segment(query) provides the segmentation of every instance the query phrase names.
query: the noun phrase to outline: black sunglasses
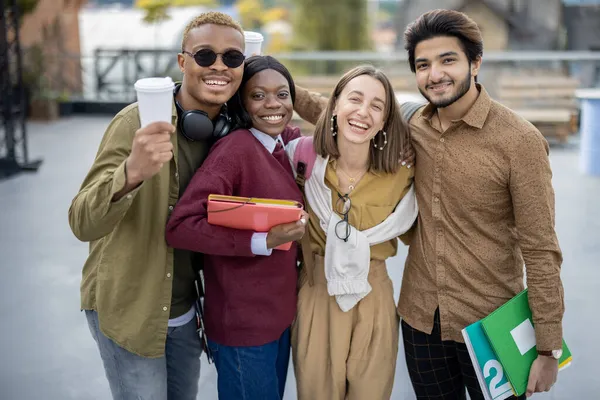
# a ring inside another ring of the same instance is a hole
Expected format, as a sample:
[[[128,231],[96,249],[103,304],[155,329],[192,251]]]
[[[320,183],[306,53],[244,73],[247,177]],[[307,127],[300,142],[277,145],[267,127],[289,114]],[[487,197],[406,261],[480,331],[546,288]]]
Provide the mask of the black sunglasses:
[[[351,208],[351,202],[350,198],[348,194],[342,196],[338,191],[338,199],[335,206],[335,212],[344,218],[338,222],[335,227],[335,233],[338,238],[343,241],[347,242],[351,232],[351,227],[348,216]]]
[[[229,50],[223,53],[217,53],[210,49],[205,48],[199,50],[193,54],[182,49],[182,53],[191,56],[199,66],[204,67],[209,67],[213,65],[216,61],[220,54],[223,64],[230,68],[236,68],[240,66],[244,62],[245,58],[244,54],[237,50]]]

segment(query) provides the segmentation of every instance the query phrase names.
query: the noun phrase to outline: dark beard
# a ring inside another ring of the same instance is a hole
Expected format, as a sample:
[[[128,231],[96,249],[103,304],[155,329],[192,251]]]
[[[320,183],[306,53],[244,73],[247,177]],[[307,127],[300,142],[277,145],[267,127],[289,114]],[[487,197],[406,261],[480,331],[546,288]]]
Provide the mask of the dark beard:
[[[444,108],[449,106],[464,96],[469,90],[471,86],[471,74],[470,67],[468,73],[465,79],[460,82],[458,89],[455,95],[448,99],[443,99],[435,103],[424,91],[419,88],[420,93],[432,104],[437,108]]]

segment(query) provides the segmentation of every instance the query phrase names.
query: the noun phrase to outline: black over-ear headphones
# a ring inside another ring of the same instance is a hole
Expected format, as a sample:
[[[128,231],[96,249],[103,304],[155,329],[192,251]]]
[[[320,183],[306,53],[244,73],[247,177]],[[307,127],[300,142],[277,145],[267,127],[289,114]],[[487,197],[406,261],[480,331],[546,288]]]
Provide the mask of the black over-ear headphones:
[[[207,113],[201,110],[184,110],[177,100],[176,96],[182,84],[177,84],[174,90],[174,99],[178,115],[178,128],[185,138],[192,141],[199,141],[211,139],[216,140],[225,136],[232,130],[232,123],[227,111],[227,106],[223,105],[219,114],[214,122],[208,117]]]

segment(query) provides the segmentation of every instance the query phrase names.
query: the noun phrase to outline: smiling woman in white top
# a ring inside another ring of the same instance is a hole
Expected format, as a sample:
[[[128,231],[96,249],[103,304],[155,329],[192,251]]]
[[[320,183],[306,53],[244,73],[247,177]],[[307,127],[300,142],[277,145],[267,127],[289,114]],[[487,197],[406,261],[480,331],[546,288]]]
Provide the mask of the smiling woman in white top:
[[[401,118],[391,85],[387,77],[373,66],[367,65],[353,68],[339,80],[316,125],[314,138],[297,138],[286,147],[297,173],[305,170],[304,192],[310,219],[308,229],[311,251],[303,250],[306,262],[300,273],[297,317],[292,329],[292,345],[299,400],[389,399],[392,393],[399,338],[399,319],[396,312],[392,283],[388,276],[385,261],[396,254],[399,237],[411,228],[418,214],[413,184],[413,170],[400,165],[400,154],[406,153],[409,142],[407,129]],[[305,161],[304,168],[298,161]]]

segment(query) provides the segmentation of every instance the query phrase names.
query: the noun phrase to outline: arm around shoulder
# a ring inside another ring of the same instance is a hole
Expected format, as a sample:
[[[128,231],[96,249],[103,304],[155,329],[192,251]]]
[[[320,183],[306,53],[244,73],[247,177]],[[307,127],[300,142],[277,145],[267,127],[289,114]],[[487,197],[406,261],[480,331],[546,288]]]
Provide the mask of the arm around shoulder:
[[[131,145],[136,129],[135,124],[126,116],[119,114],[110,123],[101,142],[94,162],[83,182],[69,209],[69,224],[75,236],[82,241],[93,241],[101,238],[110,233],[126,213],[139,189],[139,185],[126,194],[124,190],[127,185],[126,163],[131,150]],[[121,192],[122,197],[115,201],[115,196]]]
[[[318,120],[322,112],[326,109],[328,100],[325,96],[315,92],[311,92],[303,87],[296,86],[296,96],[294,104],[294,109],[302,119],[303,119],[314,125]]]
[[[416,202],[416,196],[414,191],[410,192],[411,188],[414,184],[414,171],[415,170],[403,165],[398,173],[400,180],[398,183],[399,187],[404,187],[401,196],[402,200],[409,192],[414,196]],[[409,246],[415,234],[416,228],[418,221],[418,213],[411,227],[404,233],[399,236],[400,241],[405,245]]]

